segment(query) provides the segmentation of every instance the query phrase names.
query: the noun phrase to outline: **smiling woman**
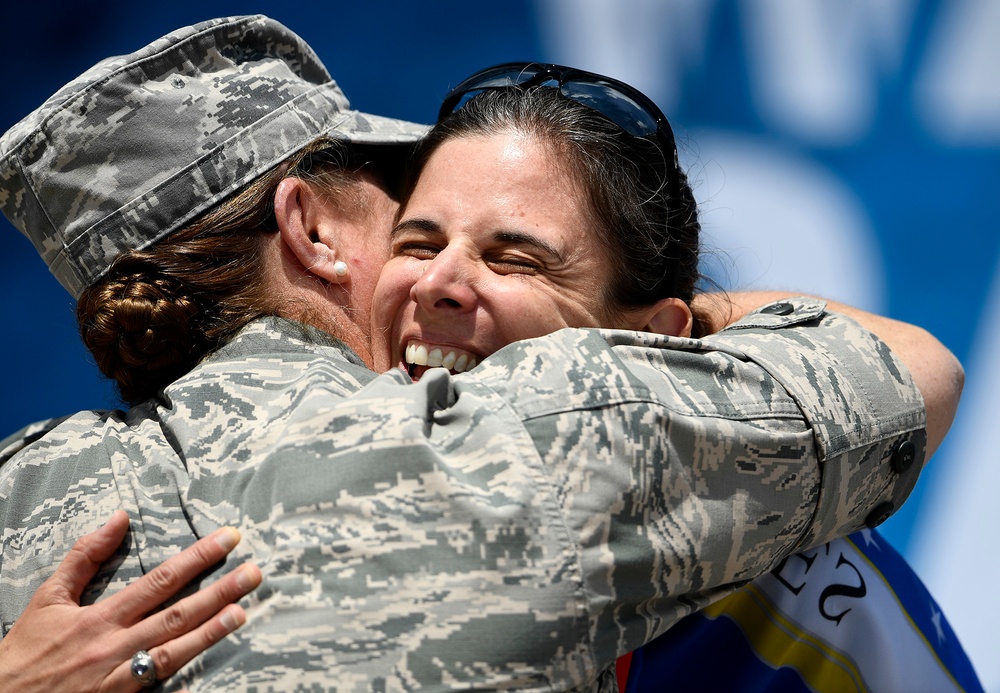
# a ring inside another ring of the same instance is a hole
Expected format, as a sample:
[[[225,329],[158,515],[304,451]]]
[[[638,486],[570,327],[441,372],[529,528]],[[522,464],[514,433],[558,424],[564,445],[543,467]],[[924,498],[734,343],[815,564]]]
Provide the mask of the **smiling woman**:
[[[418,160],[419,176],[393,233],[391,256],[376,287],[376,324],[388,325],[390,362],[383,366],[403,365],[417,378],[426,367],[443,365],[459,372],[508,343],[569,327],[613,327],[680,336],[700,335],[704,330],[689,308],[696,284],[699,227],[690,188],[675,162],[650,140],[633,137],[590,108],[564,97],[549,87],[518,92],[486,91],[470,101],[428,135]]]
[[[567,327],[596,327],[609,320],[600,291],[602,270],[608,265],[606,248],[593,241],[583,192],[544,142],[514,133],[485,138],[458,139],[442,145],[425,167],[404,214],[393,235],[391,258],[384,269],[375,304],[396,315],[392,330],[393,358],[403,357],[410,365],[443,365],[432,360],[420,364],[420,354],[403,353],[413,347],[466,357],[472,364],[510,342]],[[474,166],[480,175],[465,176],[465,166]]]

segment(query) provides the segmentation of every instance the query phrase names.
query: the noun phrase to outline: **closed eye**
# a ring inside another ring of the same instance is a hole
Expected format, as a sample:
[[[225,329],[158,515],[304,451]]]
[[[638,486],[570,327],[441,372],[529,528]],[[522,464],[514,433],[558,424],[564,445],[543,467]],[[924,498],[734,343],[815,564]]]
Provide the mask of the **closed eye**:
[[[544,264],[536,259],[524,257],[502,257],[498,258],[486,258],[485,262],[493,271],[499,274],[534,274],[544,269]]]
[[[443,234],[437,224],[431,221],[422,219],[409,219],[401,222],[393,229],[390,237],[391,241],[391,253],[393,257],[400,256],[413,257],[419,259],[433,259],[440,251],[446,241]]]
[[[440,247],[436,244],[416,242],[406,242],[402,243],[394,243],[392,249],[392,256],[397,258],[401,256],[424,260],[432,260],[440,251]]]

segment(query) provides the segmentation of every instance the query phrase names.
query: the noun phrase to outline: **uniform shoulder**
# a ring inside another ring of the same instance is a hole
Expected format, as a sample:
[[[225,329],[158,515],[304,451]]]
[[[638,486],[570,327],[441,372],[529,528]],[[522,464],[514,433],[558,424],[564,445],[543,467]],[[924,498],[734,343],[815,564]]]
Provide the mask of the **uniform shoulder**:
[[[0,440],[0,464],[4,463],[27,446],[41,438],[60,424],[70,417],[64,416],[44,420],[30,424]]]

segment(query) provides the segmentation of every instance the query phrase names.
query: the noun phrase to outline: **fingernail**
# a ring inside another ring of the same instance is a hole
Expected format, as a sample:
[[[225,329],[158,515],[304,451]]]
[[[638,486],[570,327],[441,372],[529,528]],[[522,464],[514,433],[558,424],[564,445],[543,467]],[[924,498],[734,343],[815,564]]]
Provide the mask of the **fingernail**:
[[[130,519],[126,511],[122,510],[116,510],[102,526],[102,527],[106,527],[112,524],[115,520],[118,515],[123,515],[123,520],[127,527],[129,523]]]
[[[235,606],[229,606],[224,612],[220,620],[227,632],[231,633],[245,623],[245,613],[242,608]]]
[[[228,553],[230,551],[240,542],[240,534],[234,527],[226,527],[218,531],[216,538],[217,543]]]
[[[259,583],[259,573],[255,566],[251,564],[245,564],[238,569],[236,573],[236,581],[241,590],[249,591],[255,588]]]

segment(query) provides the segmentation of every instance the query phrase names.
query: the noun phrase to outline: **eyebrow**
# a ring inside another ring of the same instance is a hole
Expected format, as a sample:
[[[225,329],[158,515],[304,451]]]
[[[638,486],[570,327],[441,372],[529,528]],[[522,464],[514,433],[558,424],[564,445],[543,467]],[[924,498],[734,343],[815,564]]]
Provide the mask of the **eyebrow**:
[[[414,229],[428,232],[441,233],[440,226],[431,220],[418,218],[414,219],[408,219],[400,222],[391,230],[390,239],[402,232],[409,229]]]
[[[543,240],[532,235],[513,231],[499,231],[494,234],[494,240],[515,245],[526,245],[534,247],[550,255],[561,262],[563,258],[560,252],[555,248]]]

